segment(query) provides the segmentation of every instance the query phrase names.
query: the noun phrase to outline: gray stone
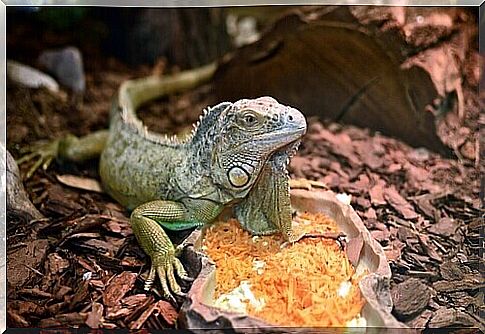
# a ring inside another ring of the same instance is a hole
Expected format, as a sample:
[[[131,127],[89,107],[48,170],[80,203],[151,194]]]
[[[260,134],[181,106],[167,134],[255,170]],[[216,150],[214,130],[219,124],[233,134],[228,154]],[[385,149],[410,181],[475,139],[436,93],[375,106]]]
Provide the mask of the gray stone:
[[[85,79],[82,56],[80,50],[72,46],[57,50],[48,50],[43,52],[39,57],[39,63],[43,66],[56,77],[59,83],[77,93],[83,93],[85,89]]]

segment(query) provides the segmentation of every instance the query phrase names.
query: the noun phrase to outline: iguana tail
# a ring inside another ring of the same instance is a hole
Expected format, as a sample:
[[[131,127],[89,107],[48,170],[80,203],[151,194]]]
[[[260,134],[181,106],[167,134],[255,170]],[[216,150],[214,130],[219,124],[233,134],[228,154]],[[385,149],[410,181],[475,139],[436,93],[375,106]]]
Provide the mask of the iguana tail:
[[[134,116],[137,108],[144,103],[153,99],[170,94],[185,91],[195,87],[211,79],[217,67],[216,62],[194,69],[163,77],[153,76],[126,81],[120,86],[118,94],[118,103],[122,110]]]

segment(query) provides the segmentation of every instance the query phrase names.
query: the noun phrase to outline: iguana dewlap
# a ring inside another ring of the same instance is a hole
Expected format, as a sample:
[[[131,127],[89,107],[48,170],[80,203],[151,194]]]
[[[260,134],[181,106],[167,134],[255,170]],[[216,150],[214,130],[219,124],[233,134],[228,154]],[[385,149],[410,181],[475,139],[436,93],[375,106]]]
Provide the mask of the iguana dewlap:
[[[100,155],[100,176],[106,191],[115,199],[131,211],[130,221],[134,232],[142,248],[151,258],[151,269],[145,286],[148,290],[158,274],[165,298],[173,298],[170,291],[179,295],[183,294],[175,278],[189,279],[185,270],[175,255],[175,249],[163,229],[182,230],[213,222],[225,206],[234,206],[236,215],[242,226],[254,234],[268,234],[281,231],[290,242],[296,239],[291,230],[291,212],[287,166],[290,156],[296,151],[299,141],[306,131],[306,121],[302,113],[295,109],[281,104],[271,97],[240,100],[234,103],[224,102],[206,109],[190,135],[183,140],[148,132],[136,115],[136,108],[141,104],[155,97],[198,84],[190,72],[167,78],[150,78],[127,82],[122,85],[113,105],[109,131],[102,131],[80,138],[69,136],[55,143],[55,153],[59,158],[80,161]],[[171,90],[167,88],[167,82],[175,82],[175,88]],[[45,154],[41,158],[48,160],[53,158]]]

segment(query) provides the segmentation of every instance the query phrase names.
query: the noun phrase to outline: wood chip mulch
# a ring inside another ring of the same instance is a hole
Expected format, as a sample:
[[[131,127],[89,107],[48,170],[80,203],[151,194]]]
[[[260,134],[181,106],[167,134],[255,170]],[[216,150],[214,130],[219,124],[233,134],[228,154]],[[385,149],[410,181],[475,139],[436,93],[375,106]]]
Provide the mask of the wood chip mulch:
[[[480,258],[481,205],[478,196],[480,190],[478,161],[464,157],[449,160],[422,148],[413,148],[397,140],[354,127],[310,120],[308,133],[290,166],[291,176],[318,181],[335,192],[351,194],[353,206],[375,238],[384,248],[393,272],[392,282],[393,314],[411,327],[483,327],[483,289],[485,282],[479,270]],[[27,222],[11,220],[8,226],[8,327],[72,327],[150,329],[171,328],[175,326],[178,306],[162,301],[156,294],[144,294],[141,274],[146,272],[148,259],[137,244],[130,228],[127,212],[105,194],[71,187],[60,181],[58,175],[75,175],[90,180],[98,178],[95,161],[80,166],[55,164],[46,171],[40,171],[24,184],[33,203],[46,218]],[[107,121],[109,98],[116,88],[115,83],[132,74],[113,72],[109,67],[105,72],[87,76],[88,90],[84,107],[71,107],[68,102],[39,103],[52,98],[46,91],[9,88],[7,123],[9,128],[8,149],[18,158],[18,149],[38,139],[53,138],[67,132],[82,134],[102,127]],[[161,127],[176,129],[192,122],[204,105],[207,92],[186,94],[160,101],[161,107],[148,109],[167,116]],[[32,128],[32,116],[42,121]],[[25,109],[15,107],[20,100],[24,101]],[[86,112],[93,107],[97,114]],[[81,126],[83,117],[89,120]]]

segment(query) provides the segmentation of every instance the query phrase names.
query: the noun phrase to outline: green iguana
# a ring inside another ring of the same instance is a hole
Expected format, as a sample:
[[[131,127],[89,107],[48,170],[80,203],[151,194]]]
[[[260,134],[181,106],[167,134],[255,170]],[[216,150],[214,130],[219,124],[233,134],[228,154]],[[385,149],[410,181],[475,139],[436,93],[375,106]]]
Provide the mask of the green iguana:
[[[177,295],[184,295],[176,279],[191,280],[176,255],[176,250],[163,229],[182,230],[213,222],[225,206],[235,206],[234,212],[242,226],[254,234],[269,234],[281,231],[289,242],[295,241],[299,238],[292,233],[292,216],[289,193],[288,160],[296,150],[300,140],[306,131],[306,121],[302,113],[296,109],[282,105],[272,98],[243,99],[233,103],[224,102],[206,109],[190,135],[183,140],[176,137],[168,137],[147,131],[136,115],[136,109],[143,103],[158,96],[179,91],[195,86],[212,75],[215,68],[211,65],[197,70],[185,72],[169,77],[159,78],[152,77],[123,83],[113,104],[109,130],[100,131],[81,138],[70,136],[57,140],[20,159],[19,163],[38,157],[30,173],[43,164],[45,169],[54,158],[80,161],[100,156],[99,170],[102,183],[107,193],[131,211],[130,221],[134,232],[142,248],[151,257],[151,267],[144,289],[149,290],[158,274],[164,297],[174,300],[171,292]]]

